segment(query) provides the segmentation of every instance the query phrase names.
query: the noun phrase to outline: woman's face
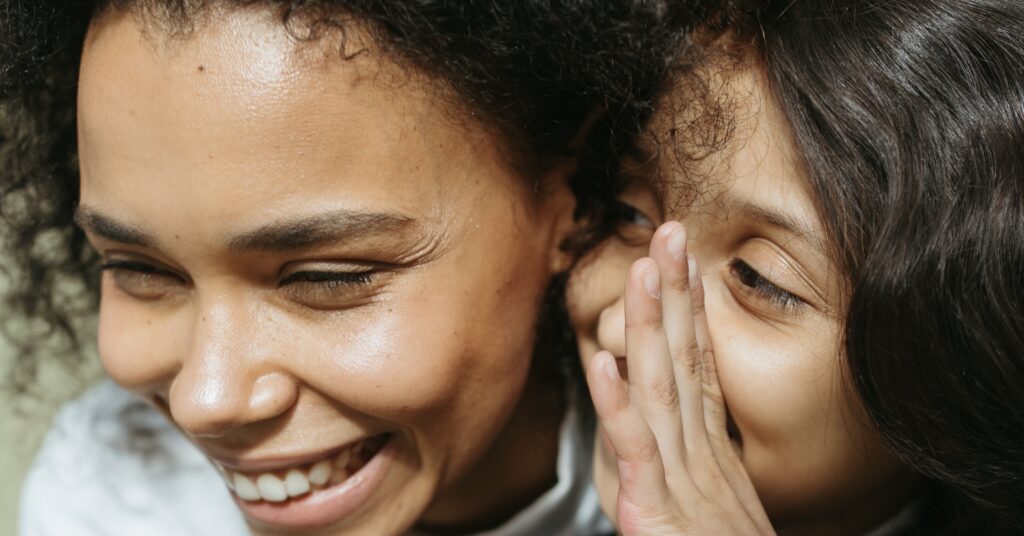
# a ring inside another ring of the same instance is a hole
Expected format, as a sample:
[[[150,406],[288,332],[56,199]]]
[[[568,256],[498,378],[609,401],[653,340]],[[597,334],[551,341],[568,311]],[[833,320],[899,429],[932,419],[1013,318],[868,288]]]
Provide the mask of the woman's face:
[[[299,43],[271,13],[245,11],[215,16],[185,36],[167,37],[126,15],[103,18],[90,29],[83,58],[79,99],[81,203],[76,217],[105,261],[98,342],[103,363],[114,380],[162,406],[173,420],[224,472],[254,530],[284,534],[299,529],[377,535],[403,531],[421,516],[435,498],[457,485],[493,443],[516,409],[528,378],[536,317],[572,203],[564,185],[538,197],[504,157],[492,134],[452,113],[429,83],[369,51],[344,60],[336,39]],[[360,32],[348,31],[349,47],[359,47]]]
[[[638,179],[621,198],[642,213],[582,262],[570,281],[568,303],[584,366],[601,349],[625,358],[623,290],[629,264],[646,253],[651,234],[663,219],[677,219],[687,227],[690,251],[700,263],[706,290],[706,305],[719,376],[728,407],[731,437],[773,522],[778,528],[801,529],[811,534],[859,533],[886,518],[906,497],[905,474],[883,448],[847,392],[840,355],[844,297],[841,276],[827,254],[825,233],[794,153],[784,117],[766,95],[753,68],[732,73],[725,84],[713,84],[732,105],[736,128],[729,146],[692,166],[686,177],[675,163],[678,148],[697,155],[697,147],[671,147],[671,132],[695,134],[693,108],[676,108],[669,98],[650,130],[663,152],[633,171],[665,186],[657,193]],[[613,456],[600,440],[594,472],[606,512],[613,512],[618,484]]]

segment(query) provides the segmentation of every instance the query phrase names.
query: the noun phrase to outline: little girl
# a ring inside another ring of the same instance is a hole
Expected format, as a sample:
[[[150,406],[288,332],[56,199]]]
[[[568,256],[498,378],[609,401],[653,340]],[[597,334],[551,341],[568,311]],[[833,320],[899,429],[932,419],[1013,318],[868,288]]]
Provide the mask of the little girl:
[[[1024,27],[1024,6],[1013,1],[802,2],[734,1],[716,11],[694,40],[705,45],[698,68],[680,73],[636,152],[632,173],[638,178],[621,196],[625,217],[617,236],[598,247],[579,267],[569,287],[569,303],[600,425],[594,473],[604,507],[624,534],[1017,534],[1024,530],[1024,283]]]

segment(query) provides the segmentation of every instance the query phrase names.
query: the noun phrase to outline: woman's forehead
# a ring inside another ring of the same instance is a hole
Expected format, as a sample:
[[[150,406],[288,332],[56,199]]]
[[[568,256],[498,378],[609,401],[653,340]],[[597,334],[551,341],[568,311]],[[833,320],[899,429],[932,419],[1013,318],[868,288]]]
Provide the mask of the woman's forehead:
[[[157,226],[160,221],[198,223],[213,217],[231,231],[241,232],[316,209],[401,213],[428,226],[453,210],[467,210],[462,197],[482,198],[488,183],[510,190],[516,178],[496,145],[494,134],[467,122],[452,120],[444,106],[418,83],[395,84],[394,66],[370,54],[348,60],[335,56],[304,60],[294,58],[295,42],[277,22],[260,20],[258,14],[242,11],[227,17],[220,26],[200,29],[168,50],[156,47],[133,18],[111,19],[91,37],[83,61],[79,100],[79,147],[83,204],[112,215]],[[265,59],[263,67],[247,65],[244,56],[250,52]]]
[[[368,107],[375,92],[389,92],[409,114],[438,105],[426,79],[407,71],[374,49],[362,48],[368,52],[344,58],[337,46],[341,38],[326,37],[315,40],[299,40],[268,10],[235,10],[223,12],[182,37],[155,35],[145,22],[129,15],[108,16],[91,26],[82,55],[79,100],[84,103],[116,101],[130,113],[132,105],[145,104],[144,99],[164,102],[165,120],[201,111],[205,116],[184,118],[195,121],[235,112],[240,116],[234,120],[262,120],[279,115],[291,115],[298,119],[313,113],[328,114],[348,108]],[[344,44],[360,47],[371,47],[357,25],[346,33]]]

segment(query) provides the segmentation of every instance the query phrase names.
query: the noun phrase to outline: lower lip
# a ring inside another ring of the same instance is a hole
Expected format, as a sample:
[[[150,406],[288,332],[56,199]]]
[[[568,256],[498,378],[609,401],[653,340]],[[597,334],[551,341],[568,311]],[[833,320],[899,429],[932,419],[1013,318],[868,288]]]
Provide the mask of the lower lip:
[[[343,482],[331,487],[315,491],[300,497],[279,503],[243,501],[234,494],[232,496],[245,516],[252,521],[265,525],[288,529],[312,529],[321,528],[339,522],[365,504],[377,489],[388,471],[394,457],[393,435],[378,453],[362,468]]]

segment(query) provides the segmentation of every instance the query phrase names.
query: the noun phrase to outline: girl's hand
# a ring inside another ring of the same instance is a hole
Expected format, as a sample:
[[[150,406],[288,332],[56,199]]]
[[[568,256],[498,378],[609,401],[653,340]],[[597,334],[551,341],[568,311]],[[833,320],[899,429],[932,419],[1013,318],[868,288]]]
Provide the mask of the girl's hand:
[[[628,383],[621,377],[614,356],[607,352],[598,352],[588,370],[587,379],[599,419],[616,458],[619,477],[617,520],[622,535],[761,535],[775,533],[727,433],[724,399],[719,385],[704,307],[704,292],[696,259],[686,253],[686,231],[678,221],[663,224],[653,237],[649,256],[633,263],[626,285],[625,312]]]

